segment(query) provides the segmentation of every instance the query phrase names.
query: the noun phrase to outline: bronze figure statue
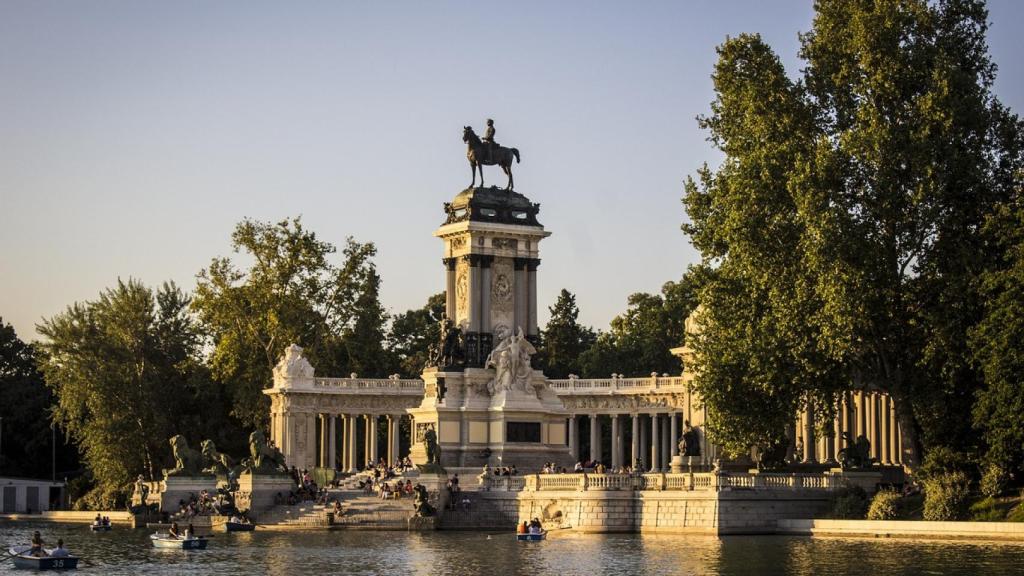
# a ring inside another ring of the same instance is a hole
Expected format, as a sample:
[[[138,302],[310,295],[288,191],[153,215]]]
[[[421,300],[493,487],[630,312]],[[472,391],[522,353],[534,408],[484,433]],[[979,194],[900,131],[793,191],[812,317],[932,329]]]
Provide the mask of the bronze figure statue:
[[[428,428],[424,435],[424,440],[428,464],[440,465],[441,450],[437,440],[437,436],[433,428]]]
[[[488,128],[483,141],[478,137],[470,126],[464,126],[463,140],[467,145],[467,158],[471,166],[472,180],[470,188],[475,187],[475,180],[478,167],[481,179],[481,187],[484,186],[483,165],[499,165],[508,176],[507,190],[512,190],[514,186],[513,176],[511,169],[513,157],[516,162],[520,162],[519,149],[502,147],[493,141],[494,132],[493,121],[489,121]]]
[[[196,476],[201,474],[202,460],[202,455],[197,451],[189,447],[186,438],[180,434],[173,437],[169,440],[175,462],[175,468],[163,470],[165,478],[172,476]]]

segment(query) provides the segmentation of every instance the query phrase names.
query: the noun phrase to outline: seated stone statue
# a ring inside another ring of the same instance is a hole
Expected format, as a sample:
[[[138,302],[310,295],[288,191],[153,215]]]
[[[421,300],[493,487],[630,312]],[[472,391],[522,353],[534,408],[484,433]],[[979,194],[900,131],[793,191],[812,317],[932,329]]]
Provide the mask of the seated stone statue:
[[[203,472],[215,475],[221,477],[229,478],[233,476],[237,477],[238,472],[232,458],[226,454],[218,452],[215,443],[211,440],[204,440],[201,444],[201,451],[203,459],[204,468]]]
[[[434,516],[436,512],[435,508],[429,503],[429,496],[426,487],[421,484],[417,484],[414,488],[415,496],[414,509],[417,517],[427,517]]]
[[[186,438],[180,434],[174,436],[169,440],[175,461],[175,468],[171,469],[163,469],[164,477],[177,476],[193,476],[200,475],[202,459],[200,453],[189,447]]]

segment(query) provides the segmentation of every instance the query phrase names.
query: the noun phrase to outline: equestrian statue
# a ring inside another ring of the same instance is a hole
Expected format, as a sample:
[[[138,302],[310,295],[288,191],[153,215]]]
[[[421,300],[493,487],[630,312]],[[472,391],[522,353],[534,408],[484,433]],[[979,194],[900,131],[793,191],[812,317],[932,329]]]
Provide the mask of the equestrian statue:
[[[502,147],[494,141],[494,121],[488,118],[486,131],[483,139],[477,136],[470,126],[464,126],[463,140],[467,145],[467,155],[471,168],[472,177],[471,188],[475,186],[476,171],[479,167],[481,182],[481,187],[485,186],[482,167],[486,165],[499,165],[508,176],[508,184],[505,190],[512,190],[514,186],[513,176],[511,169],[513,157],[517,163],[521,161],[518,149]]]

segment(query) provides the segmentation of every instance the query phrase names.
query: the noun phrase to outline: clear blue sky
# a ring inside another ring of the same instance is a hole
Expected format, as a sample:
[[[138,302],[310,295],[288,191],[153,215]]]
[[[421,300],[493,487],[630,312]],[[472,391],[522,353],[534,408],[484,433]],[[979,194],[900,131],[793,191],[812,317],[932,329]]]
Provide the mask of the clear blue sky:
[[[515,167],[517,190],[542,204],[540,220],[554,233],[542,246],[539,295],[544,311],[563,286],[577,294],[583,321],[603,329],[634,291],[657,291],[665,280],[676,279],[697,256],[682,232],[681,182],[701,164],[718,158],[694,120],[709,109],[715,45],[740,32],[760,32],[796,73],[797,33],[810,28],[811,1],[572,2],[336,2],[80,1],[0,0],[0,315],[26,339],[36,338],[33,325],[75,301],[91,299],[119,278],[136,277],[152,285],[168,279],[193,288],[195,274],[215,256],[228,254],[232,226],[244,217],[274,221],[297,214],[324,239],[341,246],[346,236],[377,243],[385,306],[395,313],[421,306],[430,294],[443,290],[440,242],[430,234],[442,221],[442,204],[470,183],[460,127],[495,118],[499,143],[520,148],[523,162]],[[1023,52],[1024,3],[1006,0],[990,3],[990,48],[1000,71],[995,92],[1015,111],[1024,107],[1024,73],[1016,62]],[[496,168],[488,168],[489,183],[503,183]]]

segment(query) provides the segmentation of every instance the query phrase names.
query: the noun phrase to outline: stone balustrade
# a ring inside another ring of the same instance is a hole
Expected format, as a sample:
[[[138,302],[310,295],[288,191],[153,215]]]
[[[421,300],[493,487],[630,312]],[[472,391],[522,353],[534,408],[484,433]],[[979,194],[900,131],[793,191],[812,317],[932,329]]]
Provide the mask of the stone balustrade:
[[[582,379],[576,378],[549,380],[550,385],[556,394],[565,395],[615,393],[644,393],[658,391],[682,391],[687,388],[683,377],[653,376],[644,378],[627,378],[621,377],[590,379]]]
[[[362,394],[371,393],[414,395],[422,395],[424,391],[424,382],[419,379],[379,378],[375,379],[369,378],[327,378],[319,377],[314,379],[314,388],[341,391],[349,391]]]
[[[534,492],[539,491],[589,491],[612,490],[667,491],[697,490],[716,491],[735,489],[798,490],[834,490],[843,485],[843,476],[829,473],[811,474],[760,473],[755,474],[673,473],[654,473],[638,475],[614,474],[584,474],[533,474],[523,477],[522,490]],[[511,485],[500,483],[510,478],[496,477],[487,479],[484,484],[490,489],[516,490]]]

